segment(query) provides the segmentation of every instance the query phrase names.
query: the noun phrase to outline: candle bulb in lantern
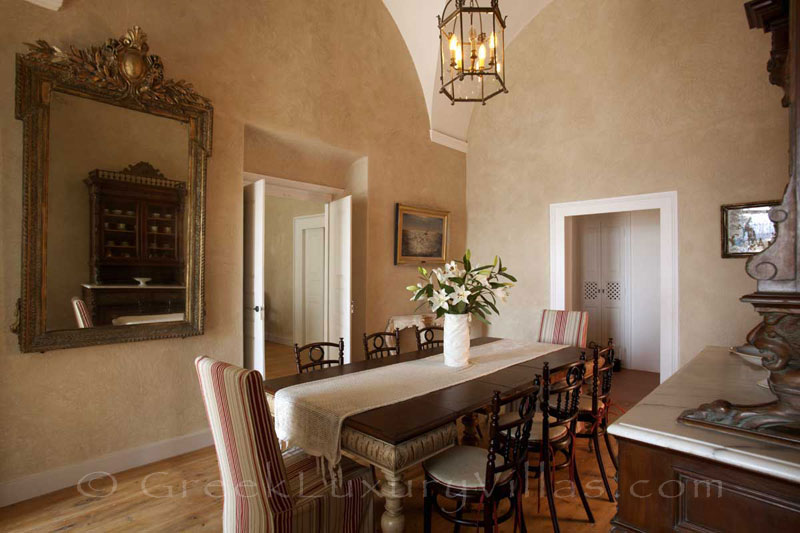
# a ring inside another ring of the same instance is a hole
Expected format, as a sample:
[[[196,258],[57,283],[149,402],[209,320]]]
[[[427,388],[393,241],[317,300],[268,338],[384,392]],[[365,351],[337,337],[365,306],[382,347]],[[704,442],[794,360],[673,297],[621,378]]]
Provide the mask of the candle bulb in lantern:
[[[494,64],[495,63],[496,55],[496,41],[495,34],[493,31],[490,37],[489,43],[490,53],[490,65]]]
[[[478,51],[478,68],[480,69],[484,69],[485,67],[486,53],[486,46],[483,44],[481,44]]]
[[[458,38],[455,33],[452,33],[449,39],[449,44],[451,63],[451,67],[456,67],[457,51],[459,47]]]

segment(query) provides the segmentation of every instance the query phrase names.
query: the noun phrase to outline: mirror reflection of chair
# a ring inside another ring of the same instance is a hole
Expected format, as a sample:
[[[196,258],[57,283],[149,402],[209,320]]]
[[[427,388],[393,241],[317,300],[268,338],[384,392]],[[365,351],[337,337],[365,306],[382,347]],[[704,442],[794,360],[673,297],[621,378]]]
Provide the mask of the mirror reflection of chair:
[[[365,333],[363,339],[366,359],[369,360],[399,355],[400,351],[399,336],[399,329],[396,328],[393,332],[379,332],[368,335]]]
[[[422,328],[415,326],[415,331],[418,351],[433,348],[438,348],[443,346],[443,334],[444,328],[440,326],[433,326]]]
[[[423,463],[425,474],[424,497],[424,532],[430,533],[433,510],[455,525],[457,531],[461,525],[495,531],[497,526],[513,516],[523,533],[526,529],[522,505],[522,496],[527,485],[526,481],[528,460],[527,443],[531,435],[539,386],[538,381],[521,391],[502,397],[498,390],[493,393],[490,412],[489,450],[473,446],[455,446]],[[457,501],[454,510],[447,510],[439,505],[440,497]],[[499,515],[500,502],[507,499],[510,503],[508,510]],[[474,504],[482,505],[482,509],[472,512],[469,507]],[[501,411],[509,412],[500,418]]]
[[[74,313],[77,325],[80,329],[93,327],[93,322],[88,308],[83,300],[78,297],[73,297],[71,300]]]
[[[310,343],[303,346],[294,345],[294,350],[297,372],[301,374],[335,366],[340,366],[344,364],[344,339],[340,338],[339,343],[325,342],[320,342]],[[338,357],[334,359],[329,359],[325,352],[332,352],[331,348],[338,349]]]

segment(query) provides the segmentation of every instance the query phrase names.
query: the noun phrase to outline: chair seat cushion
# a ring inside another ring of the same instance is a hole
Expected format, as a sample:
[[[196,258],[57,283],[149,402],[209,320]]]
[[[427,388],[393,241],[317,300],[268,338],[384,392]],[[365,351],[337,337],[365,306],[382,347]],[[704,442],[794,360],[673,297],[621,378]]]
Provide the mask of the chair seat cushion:
[[[529,440],[532,442],[541,442],[543,433],[542,422],[543,417],[540,411],[535,414],[532,424],[530,436]],[[558,426],[549,428],[549,438],[551,441],[563,437],[567,432],[566,426]],[[514,413],[507,413],[500,416],[498,421],[502,424],[519,417]],[[551,423],[557,422],[556,418],[550,417]]]
[[[471,446],[455,446],[424,462],[423,467],[426,473],[434,480],[448,487],[457,489],[476,490],[484,489],[485,485],[488,451],[483,448]],[[503,462],[502,456],[496,455],[496,466],[502,466]]]
[[[579,410],[581,411],[592,412],[592,399],[591,395],[581,395],[579,399]],[[598,407],[601,407],[603,403],[601,400],[598,400]]]
[[[534,419],[531,427],[530,442],[542,442],[543,428],[542,419]],[[550,427],[549,430],[549,440],[553,441],[561,438],[567,434],[567,427],[563,425],[562,426]]]
[[[359,464],[345,457],[341,459],[342,484],[341,488],[332,483],[326,466],[322,465],[317,457],[309,455],[296,446],[282,453],[289,485],[289,492],[294,504],[294,513],[291,521],[294,532],[316,531],[334,531],[371,532],[373,505],[372,489],[376,485],[370,468]]]

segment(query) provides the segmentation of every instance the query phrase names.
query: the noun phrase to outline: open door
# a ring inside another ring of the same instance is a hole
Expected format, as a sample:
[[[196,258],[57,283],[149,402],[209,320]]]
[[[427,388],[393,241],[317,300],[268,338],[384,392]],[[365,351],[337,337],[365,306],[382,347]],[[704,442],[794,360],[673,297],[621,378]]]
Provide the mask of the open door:
[[[257,370],[264,376],[265,371],[265,322],[264,299],[264,253],[265,209],[265,180],[260,180],[244,187],[244,285],[243,289],[244,359],[245,368]]]
[[[326,214],[328,218],[329,290],[329,340],[337,343],[339,338],[344,338],[345,350],[345,362],[350,363],[352,341],[351,336],[352,295],[351,288],[352,239],[352,197],[348,196],[330,202],[326,208]]]

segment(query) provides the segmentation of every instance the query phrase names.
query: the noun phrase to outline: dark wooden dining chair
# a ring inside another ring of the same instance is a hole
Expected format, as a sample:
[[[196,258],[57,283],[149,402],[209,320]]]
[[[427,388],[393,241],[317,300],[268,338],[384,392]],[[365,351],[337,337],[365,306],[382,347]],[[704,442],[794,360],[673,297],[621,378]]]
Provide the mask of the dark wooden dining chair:
[[[366,358],[368,360],[377,359],[385,357],[399,355],[400,351],[399,336],[399,329],[395,329],[394,332],[379,332],[368,335],[365,333],[363,339]]]
[[[444,328],[440,326],[434,326],[423,328],[414,327],[415,331],[418,351],[431,348],[443,347],[443,332]]]
[[[555,503],[555,471],[569,469],[570,479],[578,493],[590,523],[594,523],[594,518],[584,492],[575,460],[576,452],[574,434],[579,412],[579,403],[585,370],[585,355],[582,353],[580,360],[553,370],[552,374],[563,375],[563,378],[551,384],[551,372],[548,362],[544,364],[542,377],[541,418],[534,421],[528,448],[530,452],[538,456],[537,465],[529,465],[529,472],[533,474],[537,482],[543,477],[552,524],[555,533],[560,532]]]
[[[301,347],[296,344],[294,346],[294,351],[297,370],[298,373],[305,373],[314,371],[333,366],[339,366],[344,364],[344,339],[340,338],[339,343],[323,342],[310,343]],[[330,348],[338,349],[338,358],[332,359],[327,358],[326,353],[326,348],[331,352]],[[309,362],[304,362],[305,358]]]
[[[490,412],[490,436],[488,449],[471,446],[456,446],[422,463],[425,474],[424,497],[424,532],[430,533],[433,510],[455,525],[456,531],[461,526],[484,528],[485,532],[495,531],[498,525],[512,517],[522,532],[526,532],[522,503],[522,497],[527,484],[527,446],[536,409],[536,400],[539,390],[539,377],[531,386],[503,398],[498,390],[493,393]],[[439,504],[440,497],[449,500],[455,500],[455,507],[447,510]],[[500,504],[507,499],[510,505],[507,511],[498,515]],[[482,504],[482,509],[471,511],[472,504]],[[500,413],[507,408],[512,411],[501,417]]]
[[[578,422],[583,423],[583,428],[575,433],[576,438],[589,439],[594,451],[608,500],[613,503],[614,499],[606,474],[602,456],[599,438],[603,437],[614,467],[617,468],[617,460],[611,447],[609,435],[607,431],[608,421],[608,409],[611,404],[611,384],[615,357],[613,341],[609,341],[609,346],[601,350],[596,344],[593,349],[592,364],[592,374],[586,379],[589,393],[581,396],[579,403],[579,409]]]

